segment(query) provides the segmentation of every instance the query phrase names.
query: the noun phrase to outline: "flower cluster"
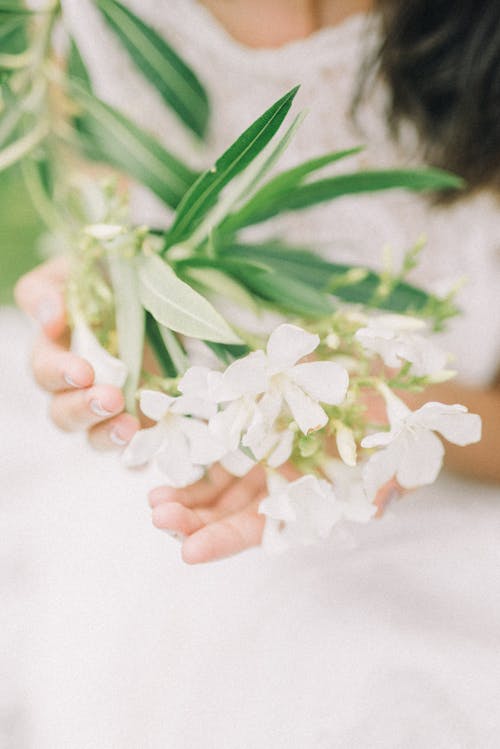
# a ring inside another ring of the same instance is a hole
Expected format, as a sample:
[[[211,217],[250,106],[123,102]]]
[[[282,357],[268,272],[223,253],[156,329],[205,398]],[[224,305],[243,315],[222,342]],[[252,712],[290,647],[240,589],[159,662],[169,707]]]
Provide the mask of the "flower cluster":
[[[382,486],[394,477],[405,490],[434,482],[442,465],[444,448],[438,434],[454,444],[465,445],[480,439],[480,419],[464,407],[431,402],[412,412],[394,392],[394,385],[442,378],[448,358],[424,334],[419,320],[393,315],[368,316],[344,313],[352,332],[341,340],[333,329],[321,336],[286,322],[272,331],[265,349],[257,349],[233,362],[223,371],[200,365],[190,366],[181,378],[169,384],[170,392],[144,388],[140,394],[140,410],[154,425],[138,431],[122,455],[126,466],[138,466],[154,461],[172,487],[184,487],[200,479],[209,466],[218,461],[230,472],[241,477],[259,462],[265,467],[268,480],[268,496],[261,502],[259,511],[267,517],[263,545],[272,552],[297,544],[307,544],[328,536],[338,521],[366,522],[376,513],[375,499]],[[97,364],[101,377],[124,375],[116,360],[93,340],[92,332],[79,326],[75,341],[88,344],[83,354]],[[372,425],[370,407],[361,408],[361,393],[368,390],[384,402],[387,424]],[[289,460],[302,471],[302,478],[289,482],[277,470]],[[388,374],[372,375],[375,356],[391,369]],[[340,460],[330,456],[333,437]]]

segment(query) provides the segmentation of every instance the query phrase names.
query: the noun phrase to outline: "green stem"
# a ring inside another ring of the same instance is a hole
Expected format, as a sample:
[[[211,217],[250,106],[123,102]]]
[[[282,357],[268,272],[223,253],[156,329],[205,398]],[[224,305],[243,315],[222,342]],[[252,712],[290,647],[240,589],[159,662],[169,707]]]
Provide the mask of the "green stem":
[[[157,323],[151,314],[147,311],[146,316],[146,338],[154,353],[155,357],[163,372],[164,376],[171,378],[178,376],[178,372],[166,347]]]

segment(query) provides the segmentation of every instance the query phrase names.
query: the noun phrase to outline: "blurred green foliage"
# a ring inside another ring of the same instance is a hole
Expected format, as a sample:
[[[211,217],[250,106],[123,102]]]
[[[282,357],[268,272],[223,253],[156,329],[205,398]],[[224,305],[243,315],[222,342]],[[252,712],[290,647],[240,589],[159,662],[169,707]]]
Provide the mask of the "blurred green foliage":
[[[37,250],[37,241],[44,229],[40,219],[32,204],[21,175],[20,169],[16,166],[0,174],[0,303],[4,304],[12,302],[12,290],[16,280],[39,261]]]

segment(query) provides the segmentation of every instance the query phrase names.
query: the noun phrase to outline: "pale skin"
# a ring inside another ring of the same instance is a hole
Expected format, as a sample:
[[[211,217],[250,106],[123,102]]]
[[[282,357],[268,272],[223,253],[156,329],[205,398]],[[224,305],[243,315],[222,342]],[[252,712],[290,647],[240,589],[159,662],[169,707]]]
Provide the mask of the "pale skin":
[[[32,364],[35,378],[39,385],[52,395],[50,413],[56,425],[66,431],[86,430],[91,444],[98,449],[116,449],[128,443],[139,427],[139,422],[125,411],[122,392],[113,386],[93,384],[94,373],[89,363],[68,351],[68,333],[64,303],[64,286],[67,275],[67,262],[60,258],[44,264],[22,278],[15,289],[18,306],[41,323],[41,333],[33,351]],[[200,482],[183,490],[157,486],[149,495],[153,523],[157,528],[182,536],[182,558],[190,564],[207,562],[237,553],[260,543],[265,519],[257,513],[259,502],[265,495],[264,469],[256,467],[245,478],[237,479],[215,465]],[[322,26],[335,25],[354,13],[369,11],[371,0],[332,0],[324,2],[292,0],[206,0],[203,2],[233,37],[249,47],[277,47],[290,41],[306,37]],[[483,418],[483,440],[478,444],[465,449],[447,445],[447,467],[472,477],[500,482],[500,462],[498,455],[500,428],[500,387],[478,389],[454,383],[434,387],[421,396],[410,396],[410,406],[416,407],[429,400],[463,404]],[[381,491],[377,501],[381,508],[394,493],[393,483]],[[282,469],[289,479],[297,475],[292,467]]]

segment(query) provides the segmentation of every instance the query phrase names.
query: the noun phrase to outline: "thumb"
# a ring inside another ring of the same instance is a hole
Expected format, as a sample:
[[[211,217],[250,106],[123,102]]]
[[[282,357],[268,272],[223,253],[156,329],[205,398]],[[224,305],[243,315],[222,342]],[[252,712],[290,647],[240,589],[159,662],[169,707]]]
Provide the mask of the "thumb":
[[[68,274],[68,263],[67,258],[59,257],[42,264],[22,277],[16,285],[14,292],[17,305],[40,324],[45,334],[52,339],[60,337],[65,330],[67,325],[64,295],[64,289]]]

